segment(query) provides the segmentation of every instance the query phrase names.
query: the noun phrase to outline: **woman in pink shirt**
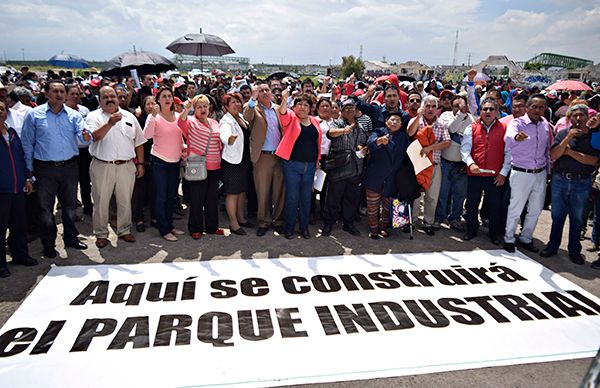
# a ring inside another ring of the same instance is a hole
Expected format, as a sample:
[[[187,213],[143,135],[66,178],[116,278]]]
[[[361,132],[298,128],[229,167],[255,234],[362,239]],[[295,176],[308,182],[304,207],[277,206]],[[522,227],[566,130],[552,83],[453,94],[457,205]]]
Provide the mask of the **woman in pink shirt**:
[[[183,231],[173,226],[174,197],[176,197],[179,183],[180,162],[183,145],[183,139],[177,123],[178,116],[174,111],[173,95],[171,89],[162,86],[156,93],[156,104],[153,109],[152,114],[148,116],[144,130],[144,137],[148,139],[154,139],[151,151],[151,168],[153,173],[154,201],[154,212],[160,234],[168,241],[178,241],[177,235],[183,235]]]
[[[218,187],[221,171],[221,154],[222,146],[219,123],[215,120],[209,117],[210,103],[206,95],[198,95],[193,98],[191,102],[186,102],[183,113],[179,116],[178,124],[186,139],[188,146],[187,151],[189,155],[206,156],[207,178],[201,181],[188,181],[189,207],[188,230],[193,239],[200,239],[203,233],[223,235],[224,231],[218,228]],[[188,113],[193,106],[194,116],[188,116]]]

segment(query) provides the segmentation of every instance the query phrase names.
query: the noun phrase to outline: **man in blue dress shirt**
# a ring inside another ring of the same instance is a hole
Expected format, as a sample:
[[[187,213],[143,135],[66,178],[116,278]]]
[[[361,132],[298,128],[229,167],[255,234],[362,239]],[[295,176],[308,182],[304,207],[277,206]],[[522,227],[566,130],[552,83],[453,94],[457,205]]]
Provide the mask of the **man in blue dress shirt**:
[[[42,211],[40,219],[40,237],[44,250],[44,256],[51,258],[56,257],[55,243],[57,231],[54,215],[54,205],[56,196],[62,208],[63,238],[65,246],[77,249],[84,249],[88,247],[77,239],[78,231],[75,225],[78,175],[77,157],[79,153],[78,142],[89,145],[92,136],[84,129],[84,120],[78,112],[64,105],[66,94],[65,86],[61,81],[51,80],[45,85],[44,89],[48,102],[30,110],[25,116],[22,133],[22,140],[27,172],[35,177],[40,205]]]

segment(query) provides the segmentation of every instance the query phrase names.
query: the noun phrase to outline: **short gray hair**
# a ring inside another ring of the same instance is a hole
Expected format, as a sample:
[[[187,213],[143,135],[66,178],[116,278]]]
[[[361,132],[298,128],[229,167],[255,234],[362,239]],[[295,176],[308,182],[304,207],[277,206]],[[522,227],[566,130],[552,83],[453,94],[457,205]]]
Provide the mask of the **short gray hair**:
[[[29,98],[33,98],[34,97],[32,92],[28,89],[27,88],[22,86],[17,86],[19,87],[15,87],[14,92],[20,99],[20,97],[29,96]]]
[[[433,103],[437,109],[438,105],[438,98],[432,95],[428,95],[424,97],[422,101],[422,107],[423,107],[428,103]]]
[[[580,110],[587,116],[589,116],[589,108],[587,105],[583,104],[577,104],[568,108],[568,109],[565,116],[570,117],[575,111]]]

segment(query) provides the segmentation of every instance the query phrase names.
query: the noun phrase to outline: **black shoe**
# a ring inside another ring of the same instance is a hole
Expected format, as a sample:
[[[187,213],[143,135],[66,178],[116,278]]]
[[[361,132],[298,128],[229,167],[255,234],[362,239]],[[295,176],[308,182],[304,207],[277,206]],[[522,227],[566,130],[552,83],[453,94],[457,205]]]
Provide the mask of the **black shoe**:
[[[360,231],[356,228],[354,224],[346,224],[348,225],[343,225],[342,230],[347,232],[354,236],[360,236]]]
[[[548,248],[543,249],[539,254],[540,256],[545,258],[553,256],[557,254],[558,253],[557,250],[554,250],[547,247]]]
[[[503,238],[498,237],[494,237],[490,239],[491,243],[498,246],[502,244],[503,244]]]
[[[309,239],[311,238],[311,234],[310,233],[307,228],[307,230],[301,231],[300,235],[305,239]]]
[[[533,243],[533,242],[526,243],[520,242],[522,241],[517,240],[517,244],[519,247],[524,249],[530,252],[535,253],[539,252],[539,248],[536,247]]]
[[[584,265],[585,263],[585,257],[579,253],[570,253],[569,256],[570,260],[574,263],[580,265]]]
[[[411,231],[411,226],[412,225],[408,224],[406,225],[402,228],[402,232],[405,233],[410,233]]]
[[[87,245],[78,240],[74,240],[74,241],[64,245],[66,247],[72,248],[80,250],[84,250],[88,248]]]
[[[286,239],[291,240],[295,238],[295,236],[293,232],[286,232],[284,235]]]
[[[43,252],[43,256],[45,256],[47,258],[52,259],[57,257],[58,253],[54,247],[50,246],[46,247],[44,247]]]
[[[275,226],[274,224],[273,228],[275,231],[276,232],[281,235],[285,234],[285,230],[283,225]]]
[[[146,231],[145,223],[143,222],[138,222],[140,223],[136,223],[136,230],[137,232],[142,233]]]
[[[233,230],[230,225],[230,230],[232,234],[241,235],[239,236],[247,235],[246,231],[241,227],[240,226],[237,230]]]
[[[257,236],[261,237],[265,235],[268,230],[268,228],[259,227],[256,232],[256,236]]]
[[[36,259],[29,256],[25,256],[27,257],[17,260],[13,260],[13,264],[27,266],[27,267],[34,266],[38,265],[38,261]]]
[[[591,266],[592,268],[600,270],[600,258],[591,263]]]
[[[377,231],[377,233],[373,232],[370,232],[369,235],[370,238],[374,240],[378,240],[382,238],[381,237]]]
[[[435,235],[435,231],[433,227],[434,226],[425,226],[421,228],[428,236],[432,236]]]
[[[321,235],[325,237],[330,236],[332,232],[332,225],[330,224],[325,224],[322,229],[322,231]]]
[[[0,278],[6,278],[10,276],[11,274],[5,263],[4,265],[0,265]]]
[[[514,253],[515,251],[515,244],[513,243],[504,242],[503,247],[503,249],[510,253]]]
[[[477,234],[473,232],[468,232],[464,234],[462,238],[465,242],[466,241],[473,239]]]

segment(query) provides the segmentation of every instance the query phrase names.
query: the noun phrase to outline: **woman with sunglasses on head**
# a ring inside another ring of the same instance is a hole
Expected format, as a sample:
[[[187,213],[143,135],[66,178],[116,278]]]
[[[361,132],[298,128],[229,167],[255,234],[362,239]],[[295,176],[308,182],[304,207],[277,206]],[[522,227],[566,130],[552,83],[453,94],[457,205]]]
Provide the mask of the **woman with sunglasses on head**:
[[[144,130],[144,138],[153,139],[151,165],[153,173],[154,203],[154,211],[157,221],[157,226],[161,235],[167,241],[174,242],[178,240],[177,235],[184,235],[183,231],[173,226],[174,199],[177,194],[179,182],[180,160],[183,147],[183,139],[177,123],[179,115],[174,110],[174,100],[172,90],[167,87],[160,87],[156,94],[156,103],[153,107],[152,113],[148,116]]]

